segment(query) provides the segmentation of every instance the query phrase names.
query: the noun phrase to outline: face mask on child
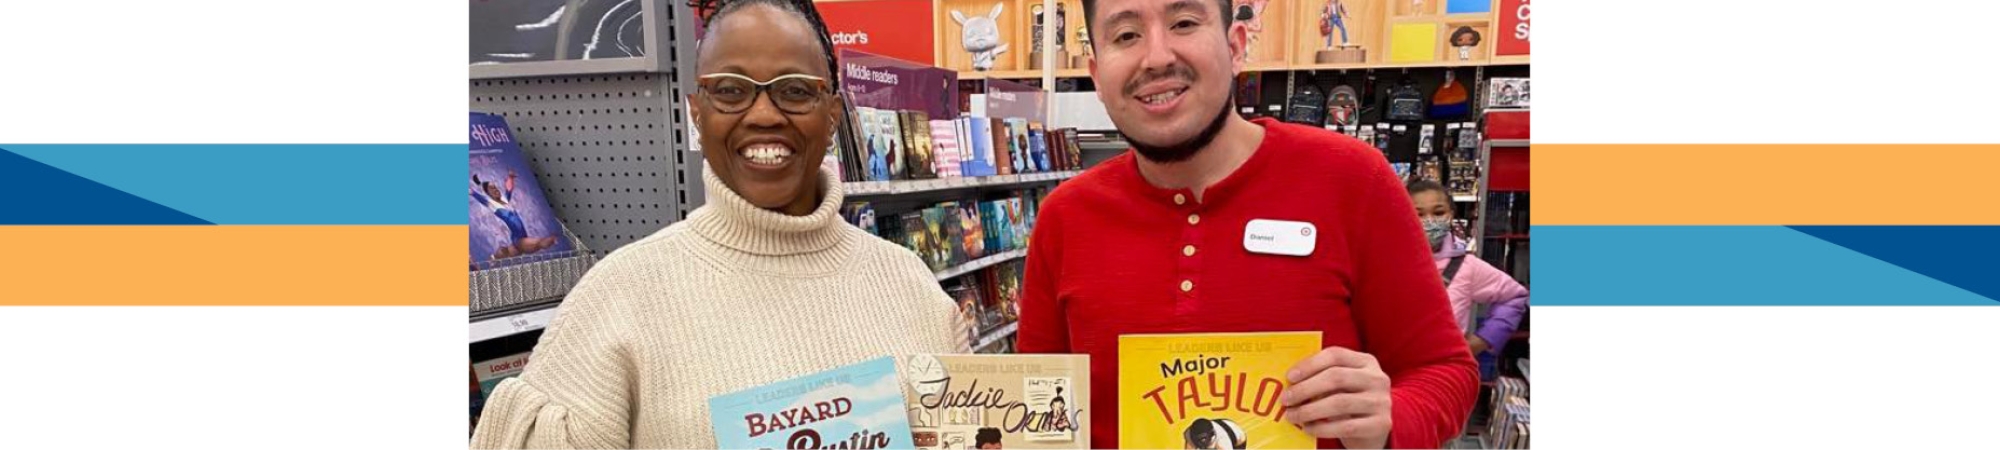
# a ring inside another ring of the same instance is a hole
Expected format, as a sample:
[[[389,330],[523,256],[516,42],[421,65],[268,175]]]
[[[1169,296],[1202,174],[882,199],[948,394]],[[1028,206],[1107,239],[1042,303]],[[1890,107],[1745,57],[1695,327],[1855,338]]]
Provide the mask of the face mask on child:
[[[1434,219],[1425,219],[1421,221],[1426,236],[1433,252],[1437,251],[1442,248],[1443,241],[1450,233],[1450,225],[1448,220],[1443,218],[1438,218]]]

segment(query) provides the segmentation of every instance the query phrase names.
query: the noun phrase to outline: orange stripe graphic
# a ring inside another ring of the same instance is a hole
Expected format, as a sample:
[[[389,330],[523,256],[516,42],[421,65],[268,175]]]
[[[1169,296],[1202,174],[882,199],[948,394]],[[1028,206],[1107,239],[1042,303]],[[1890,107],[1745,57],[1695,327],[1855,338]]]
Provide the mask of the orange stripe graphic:
[[[0,306],[337,306],[354,305],[467,306],[467,226],[458,225],[312,226],[1,226],[0,272],[8,281],[0,284]]]
[[[1839,144],[1721,145],[1695,144],[1651,145],[1535,144],[1530,181],[1534,192],[1531,219],[1535,225],[1939,225],[2000,224],[2000,208],[1983,207],[2000,188],[1994,171],[2000,171],[2000,145]]]

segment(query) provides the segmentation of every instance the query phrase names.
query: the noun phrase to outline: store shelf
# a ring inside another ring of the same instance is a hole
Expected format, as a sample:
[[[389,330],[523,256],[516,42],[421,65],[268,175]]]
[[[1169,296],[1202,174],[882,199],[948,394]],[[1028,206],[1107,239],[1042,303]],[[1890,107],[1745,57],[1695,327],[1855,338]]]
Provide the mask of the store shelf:
[[[936,279],[941,281],[975,272],[981,269],[1026,256],[1026,249],[1018,250],[1012,250],[980,258],[936,273]]]
[[[1343,63],[1321,64],[1304,64],[1294,65],[1288,70],[1354,70],[1387,69],[1434,68],[1479,67],[1483,66],[1518,65],[1509,63],[1502,63],[1491,61],[1430,61],[1426,62],[1398,63]]]
[[[1414,68],[1443,68],[1529,65],[1525,56],[1502,56],[1488,60],[1458,61],[1447,60],[1405,63],[1372,62],[1360,63],[1303,64],[1281,63],[1257,63],[1244,67],[1243,72],[1271,72],[1331,70],[1409,69]],[[1010,71],[959,71],[960,79],[1041,79],[1042,70],[1014,70]],[[1056,69],[1053,74],[1057,78],[1086,78],[1090,76],[1088,68]],[[1446,21],[1453,23],[1488,20],[1475,17],[1481,15],[1475,14],[1459,20],[1459,15],[1444,16]]]
[[[545,328],[555,316],[559,303],[551,303],[525,311],[513,313],[470,322],[470,342],[475,343]]]
[[[475,316],[561,298],[571,289],[594,264],[596,260],[575,236],[571,234],[570,241],[577,244],[579,250],[568,256],[501,268],[469,272],[469,311]]]
[[[1002,175],[982,177],[960,177],[920,180],[848,182],[842,184],[845,195],[852,197],[901,194],[1008,185],[1070,179],[1082,171],[1059,171],[1038,173]]]
[[[1019,323],[1016,321],[997,328],[981,336],[972,349],[976,351],[990,346],[1001,341],[1007,337],[1016,334]]]
[[[1529,240],[1529,235],[1525,234],[1513,233],[1508,234],[1504,234],[1499,236],[1492,237],[1496,239],[1511,240]]]
[[[970,79],[1026,79],[1030,78],[1037,79],[1041,78],[1042,74],[1042,70],[1009,70],[1007,71],[959,71],[959,77],[961,80]]]
[[[1530,55],[1508,55],[1504,56],[1494,56],[1492,59],[1494,65],[1530,65]]]
[[[1493,139],[1487,141],[1489,146],[1494,147],[1530,147],[1531,143],[1530,140],[1524,139]]]
[[[1531,383],[1529,368],[1529,358],[1521,358],[1517,360],[1517,367],[1521,373],[1524,381],[1528,381]]]

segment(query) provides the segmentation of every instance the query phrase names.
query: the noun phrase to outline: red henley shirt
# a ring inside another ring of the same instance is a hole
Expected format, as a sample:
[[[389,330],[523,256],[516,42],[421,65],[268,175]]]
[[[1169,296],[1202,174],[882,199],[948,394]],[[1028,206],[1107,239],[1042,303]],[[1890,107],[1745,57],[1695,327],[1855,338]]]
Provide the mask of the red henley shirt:
[[[1478,388],[1476,365],[1457,326],[1410,200],[1382,154],[1370,145],[1320,129],[1261,119],[1252,122],[1266,129],[1265,139],[1246,163],[1195,199],[1191,190],[1157,189],[1142,178],[1132,151],[1109,160],[1057,188],[1042,205],[1027,257],[1018,341],[1020,353],[1085,353],[1092,358],[1092,447],[1118,447],[1118,335],[1144,333],[1320,331],[1324,346],[1338,346],[1372,354],[1391,378],[1393,430],[1389,442],[1395,448],[1437,448],[1457,434],[1473,406]],[[1318,229],[1313,253],[1304,257],[1251,253],[1244,246],[1245,224],[1254,219],[1309,222]],[[1321,447],[1337,447],[1338,440],[1321,440]]]

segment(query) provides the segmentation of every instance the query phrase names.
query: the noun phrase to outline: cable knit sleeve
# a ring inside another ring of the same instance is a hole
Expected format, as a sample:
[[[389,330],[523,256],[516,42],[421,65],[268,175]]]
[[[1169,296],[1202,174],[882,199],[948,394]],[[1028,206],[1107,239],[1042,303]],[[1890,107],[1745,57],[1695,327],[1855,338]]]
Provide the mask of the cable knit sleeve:
[[[609,260],[587,275],[561,307],[538,343],[522,376],[503,381],[488,399],[470,447],[478,449],[567,448],[629,448],[631,408],[633,401],[634,370],[628,346],[628,312],[615,277],[603,276],[603,272],[617,272],[618,264]]]

